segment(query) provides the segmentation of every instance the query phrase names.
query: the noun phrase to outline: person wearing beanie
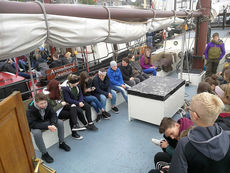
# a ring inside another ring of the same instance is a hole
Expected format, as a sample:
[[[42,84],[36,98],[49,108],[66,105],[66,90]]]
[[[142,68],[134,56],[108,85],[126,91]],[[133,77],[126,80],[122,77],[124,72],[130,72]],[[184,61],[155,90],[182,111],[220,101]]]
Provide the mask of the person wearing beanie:
[[[111,88],[111,89],[121,92],[122,95],[126,102],[128,102],[127,92],[126,91],[126,90],[131,87],[127,85],[126,86],[123,80],[123,78],[120,70],[117,66],[117,63],[115,61],[111,61],[110,64],[110,66],[107,72],[107,74],[110,80]]]
[[[216,74],[216,71],[219,64],[219,62],[223,57],[225,54],[225,49],[223,41],[219,39],[219,35],[218,33],[214,33],[212,36],[213,39],[212,39],[210,43],[207,44],[207,46],[205,50],[205,58],[207,61],[207,65],[206,63],[207,68],[206,73],[206,77],[208,77],[212,75],[212,74]]]

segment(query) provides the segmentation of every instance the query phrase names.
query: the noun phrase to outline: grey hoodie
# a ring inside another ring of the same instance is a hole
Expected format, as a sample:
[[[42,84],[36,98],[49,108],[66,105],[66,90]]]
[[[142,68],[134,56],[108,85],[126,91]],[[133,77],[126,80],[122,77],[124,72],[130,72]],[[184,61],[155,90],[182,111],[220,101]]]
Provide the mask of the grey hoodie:
[[[230,141],[228,132],[224,132],[223,129],[216,124],[214,126],[206,127],[208,128],[201,127],[197,127],[189,132],[188,134],[188,138],[192,145],[199,151],[207,157],[213,160],[218,161],[224,158],[227,152],[228,152]]]
[[[215,126],[205,127],[196,127],[193,129],[189,131],[188,136],[181,139],[180,140],[177,146],[173,156],[171,165],[169,171],[169,173],[186,173],[189,167],[187,158],[188,159],[200,158],[197,154],[192,158],[187,156],[193,156],[193,151],[195,150],[191,150],[191,147],[188,147],[189,144],[201,153],[209,159],[213,160],[214,163],[223,159],[229,151],[230,141],[230,140],[229,136],[230,132],[226,131],[222,131],[224,130],[216,124],[213,125]],[[206,165],[194,165],[194,167],[203,167]],[[229,162],[230,164],[230,159]]]

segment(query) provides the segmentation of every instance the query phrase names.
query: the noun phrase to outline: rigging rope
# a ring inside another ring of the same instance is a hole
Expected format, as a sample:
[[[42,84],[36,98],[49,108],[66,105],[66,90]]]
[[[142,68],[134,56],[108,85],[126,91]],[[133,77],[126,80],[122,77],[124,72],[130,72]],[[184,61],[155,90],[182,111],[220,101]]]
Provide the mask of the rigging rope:
[[[109,39],[111,32],[111,13],[109,9],[110,8],[108,8],[104,6],[104,7],[106,10],[108,14],[108,35],[104,41],[107,41],[105,40]]]
[[[47,30],[47,34],[46,41],[44,42],[48,42],[49,41],[50,33],[48,21],[47,16],[46,10],[44,4],[43,4],[39,1],[34,1],[34,3],[38,4],[41,8],[44,16],[46,28]],[[51,46],[51,41],[50,44]]]

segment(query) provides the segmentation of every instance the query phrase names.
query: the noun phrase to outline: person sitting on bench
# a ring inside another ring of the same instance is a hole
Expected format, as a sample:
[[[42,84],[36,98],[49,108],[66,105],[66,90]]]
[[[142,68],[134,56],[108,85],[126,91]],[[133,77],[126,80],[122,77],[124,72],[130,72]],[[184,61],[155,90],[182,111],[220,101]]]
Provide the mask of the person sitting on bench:
[[[49,66],[49,68],[53,68],[58,67],[63,65],[61,60],[59,59],[59,55],[55,53],[52,55],[52,60],[53,60]]]
[[[141,82],[144,81],[144,80],[149,78],[149,76],[147,74],[142,71],[142,67],[135,61],[135,56],[133,54],[129,54],[128,56],[129,62],[129,64],[132,68],[132,72],[134,76],[134,77],[139,78]]]
[[[121,92],[122,95],[126,102],[127,104],[128,100],[127,94],[126,90],[131,87],[127,85],[126,86],[123,80],[122,75],[120,70],[117,66],[117,63],[115,61],[111,61],[110,64],[110,66],[108,70],[107,69],[107,74],[110,80],[111,88],[111,89]]]
[[[79,119],[80,117],[80,120],[83,124],[88,130],[92,130],[95,131],[99,129],[94,125],[94,124],[92,120],[91,113],[91,108],[89,104],[83,100],[83,96],[81,88],[79,84],[80,77],[76,75],[72,74],[69,74],[67,78],[68,82],[66,87],[62,87],[63,94],[64,98],[65,101],[72,106],[76,107],[77,110],[77,114],[80,114]],[[85,119],[82,118],[81,120],[81,117],[84,117],[83,110],[85,110],[85,112],[86,118],[88,122],[87,123]]]
[[[124,82],[128,85],[132,87],[133,86],[139,83],[140,81],[140,79],[135,77],[134,76],[132,72],[132,68],[129,64],[129,60],[127,57],[122,59],[122,64],[120,68]]]
[[[96,87],[94,86],[93,85],[93,80],[91,79],[86,71],[84,71],[80,73],[80,85],[83,93],[84,99],[87,103],[88,103],[94,108],[97,113],[96,123],[97,122],[102,118],[106,119],[110,119],[111,115],[107,112],[105,110],[102,106],[101,102],[99,101],[97,97],[94,96],[95,91]]]
[[[95,87],[96,88],[95,93],[96,97],[101,101],[102,106],[104,109],[105,111],[106,105],[106,100],[107,98],[111,99],[111,109],[113,112],[118,114],[119,113],[119,109],[115,106],[116,104],[116,99],[117,95],[115,91],[111,89],[110,85],[110,81],[106,73],[105,69],[101,69],[98,71],[98,75],[93,79],[93,84]]]
[[[62,91],[60,84],[57,80],[54,79],[50,81],[47,87],[47,91],[49,91],[48,97],[48,101],[53,108],[55,112],[56,112],[59,119],[69,119],[70,126],[72,133],[72,138],[80,140],[84,138],[78,134],[77,131],[79,130],[83,130],[87,129],[84,127],[80,127],[78,123],[77,116],[77,111],[76,107],[72,107],[64,101],[64,99]],[[84,118],[83,116],[82,118]]]
[[[142,55],[140,62],[140,64],[142,68],[144,73],[149,74],[153,74],[153,76],[156,76],[157,72],[155,67],[150,63],[151,51],[148,47],[147,49],[146,47],[144,55]]]
[[[51,132],[55,132],[58,128],[59,148],[60,148],[66,151],[70,151],[71,149],[64,141],[64,130],[63,121],[59,119],[58,118],[56,112],[55,112],[50,104],[48,104],[46,95],[43,94],[43,93],[39,93],[35,95],[35,97],[34,101],[30,103],[28,109],[26,113],[30,129],[34,137],[35,142],[39,150],[42,154],[42,159],[48,163],[52,163],[54,160],[48,153],[45,146],[44,141],[42,137],[42,130],[50,130]]]

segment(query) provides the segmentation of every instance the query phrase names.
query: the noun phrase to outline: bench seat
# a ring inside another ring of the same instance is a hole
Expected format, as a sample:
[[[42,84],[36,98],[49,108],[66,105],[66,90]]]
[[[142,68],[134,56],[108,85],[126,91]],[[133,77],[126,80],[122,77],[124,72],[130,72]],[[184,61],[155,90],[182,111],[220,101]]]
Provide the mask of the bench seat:
[[[58,142],[58,137],[57,132],[52,132],[48,130],[47,130],[43,132],[43,139],[46,146],[47,149]],[[69,119],[65,120],[63,120],[64,122],[64,137],[71,135],[71,130],[69,124]],[[124,102],[124,98],[123,98],[121,93],[117,93],[117,100],[116,105],[119,105]],[[91,106],[92,116],[92,120],[95,121],[97,117],[97,114],[95,110]],[[111,103],[109,99],[107,99],[106,107],[106,111],[110,111],[111,109]],[[31,134],[31,135],[35,151],[36,150],[38,150],[38,149],[35,143],[32,133]],[[82,126],[81,122],[78,123]]]

